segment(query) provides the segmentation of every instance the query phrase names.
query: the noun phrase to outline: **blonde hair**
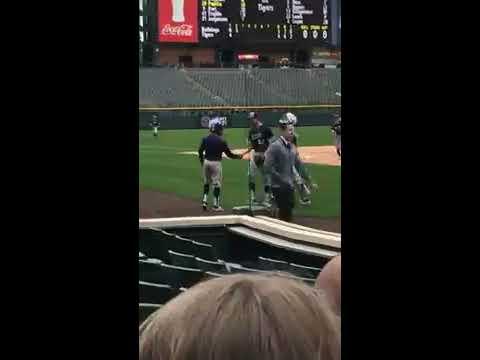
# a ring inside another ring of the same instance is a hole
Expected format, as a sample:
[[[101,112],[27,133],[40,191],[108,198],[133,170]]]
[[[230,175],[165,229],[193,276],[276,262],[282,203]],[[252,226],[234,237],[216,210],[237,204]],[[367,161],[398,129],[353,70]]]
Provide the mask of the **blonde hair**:
[[[340,329],[338,319],[330,309],[321,291],[291,279],[274,276],[237,274],[224,276],[198,284],[169,302],[153,315],[141,326],[139,360],[317,360],[340,360]]]

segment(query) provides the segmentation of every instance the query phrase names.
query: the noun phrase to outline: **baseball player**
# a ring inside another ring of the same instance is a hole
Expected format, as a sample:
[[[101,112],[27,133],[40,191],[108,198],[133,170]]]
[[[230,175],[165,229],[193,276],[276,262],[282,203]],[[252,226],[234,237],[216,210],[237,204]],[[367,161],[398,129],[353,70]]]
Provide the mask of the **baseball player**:
[[[208,206],[208,198],[210,186],[211,184],[213,187],[213,193],[214,197],[212,211],[223,211],[223,209],[220,205],[220,197],[222,177],[222,154],[225,153],[229,158],[236,159],[241,159],[243,155],[238,155],[231,152],[226,142],[222,137],[223,133],[223,125],[218,122],[212,123],[211,133],[202,139],[198,152],[200,162],[203,170],[204,184],[202,204],[203,210],[207,212]]]
[[[153,129],[153,136],[156,137],[158,136],[158,128],[160,125],[160,123],[158,119],[158,115],[156,114],[155,113],[152,117],[151,125]]]
[[[261,174],[263,182],[265,194],[264,205],[268,207],[271,205],[272,196],[271,191],[270,181],[264,170],[263,166],[265,158],[265,153],[273,137],[273,133],[271,129],[260,122],[259,119],[258,114],[254,112],[250,112],[248,116],[250,123],[250,129],[248,135],[249,148],[241,155],[243,156],[250,152],[252,152],[250,159],[248,170],[249,191],[251,204],[256,203],[255,186],[255,178],[257,171]]]
[[[309,188],[297,169],[294,167],[293,171],[294,173],[294,180],[295,186],[300,196],[299,201],[301,205],[307,206],[311,205],[311,201],[310,197],[311,193],[310,187],[312,188],[316,189],[317,185],[313,182]],[[298,121],[296,115],[290,112],[288,112],[282,116],[279,123],[287,126],[291,134],[291,142],[295,147],[298,153],[298,136],[295,131],[295,126]],[[303,170],[306,171],[306,169]]]
[[[334,133],[335,141],[336,151],[339,157],[341,158],[341,118],[339,115],[337,119],[334,123],[331,128],[333,135]]]

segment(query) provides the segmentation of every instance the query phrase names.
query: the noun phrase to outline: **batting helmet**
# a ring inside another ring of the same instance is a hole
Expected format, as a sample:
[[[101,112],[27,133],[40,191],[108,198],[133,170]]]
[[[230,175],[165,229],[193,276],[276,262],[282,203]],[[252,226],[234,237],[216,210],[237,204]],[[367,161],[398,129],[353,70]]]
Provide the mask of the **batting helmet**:
[[[293,126],[297,124],[297,117],[292,113],[288,112],[288,113],[283,114],[279,121],[279,124],[284,125],[293,125]]]
[[[224,130],[223,124],[222,124],[219,122],[218,122],[213,125],[213,132],[219,135],[221,135],[223,132],[223,128]]]

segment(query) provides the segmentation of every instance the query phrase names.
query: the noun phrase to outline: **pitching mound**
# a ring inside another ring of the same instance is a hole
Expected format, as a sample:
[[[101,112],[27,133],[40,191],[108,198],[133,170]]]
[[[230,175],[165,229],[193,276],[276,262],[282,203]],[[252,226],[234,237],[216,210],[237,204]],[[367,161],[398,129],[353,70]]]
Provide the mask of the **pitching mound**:
[[[325,165],[336,166],[340,166],[341,162],[336,153],[335,146],[304,146],[299,148],[300,156],[304,162],[308,163]],[[199,152],[191,151],[187,151],[185,152],[181,152],[178,154],[193,155],[197,155]],[[235,149],[234,152],[238,154],[247,150],[245,149]],[[250,159],[249,153],[244,157],[245,161]]]

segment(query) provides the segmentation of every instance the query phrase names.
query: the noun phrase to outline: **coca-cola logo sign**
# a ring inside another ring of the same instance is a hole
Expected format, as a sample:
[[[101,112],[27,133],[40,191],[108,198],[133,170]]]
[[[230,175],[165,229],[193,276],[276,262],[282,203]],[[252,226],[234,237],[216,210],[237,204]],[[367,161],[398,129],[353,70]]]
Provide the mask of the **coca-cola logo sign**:
[[[167,24],[161,29],[161,34],[167,36],[182,36],[191,37],[193,33],[193,27],[194,26],[185,24],[172,26],[171,24]]]
[[[198,0],[158,0],[158,22],[159,26],[158,37],[159,42],[198,43]]]

